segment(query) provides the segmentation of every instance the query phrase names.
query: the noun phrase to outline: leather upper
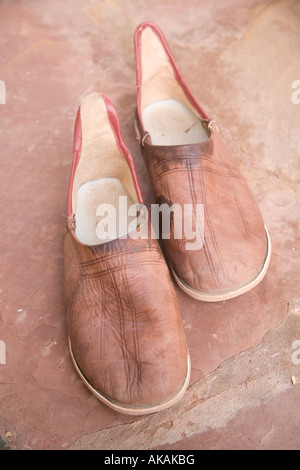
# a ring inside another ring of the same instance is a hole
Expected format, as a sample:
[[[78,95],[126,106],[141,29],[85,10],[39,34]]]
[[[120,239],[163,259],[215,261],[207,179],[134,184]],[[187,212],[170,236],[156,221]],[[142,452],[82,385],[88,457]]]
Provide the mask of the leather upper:
[[[178,390],[184,381],[187,373],[187,347],[178,304],[168,269],[166,265],[157,240],[146,239],[119,239],[96,246],[87,246],[80,243],[75,236],[75,218],[69,218],[64,240],[65,260],[65,300],[69,335],[74,356],[78,365],[87,379],[97,391],[114,401],[131,406],[140,406],[159,402],[168,398]]]
[[[200,291],[207,292],[219,292],[245,285],[254,278],[262,267],[266,254],[266,237],[264,224],[260,211],[246,182],[228,154],[218,131],[214,126],[209,141],[197,144],[177,146],[153,146],[149,136],[145,136],[142,150],[147,166],[155,197],[156,203],[180,204],[184,211],[184,204],[192,204],[194,215],[196,204],[204,204],[204,245],[198,250],[186,250],[186,244],[190,241],[186,238],[176,239],[172,230],[170,239],[162,240],[165,255],[173,269],[186,284]]]

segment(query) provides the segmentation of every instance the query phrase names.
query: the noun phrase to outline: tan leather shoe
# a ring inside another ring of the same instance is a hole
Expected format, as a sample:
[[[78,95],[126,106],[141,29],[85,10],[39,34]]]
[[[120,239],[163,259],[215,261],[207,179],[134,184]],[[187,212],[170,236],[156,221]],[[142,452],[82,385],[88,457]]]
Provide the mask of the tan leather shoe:
[[[188,386],[190,374],[190,361],[178,304],[171,278],[157,240],[140,236],[141,228],[146,221],[137,211],[134,225],[131,217],[116,232],[110,219],[110,230],[105,230],[109,224],[106,212],[116,216],[116,220],[124,219],[125,211],[121,212],[118,202],[126,200],[127,207],[142,212],[142,198],[131,156],[122,139],[115,110],[107,96],[94,93],[82,100],[76,119],[74,141],[74,156],[68,193],[67,230],[64,237],[65,273],[65,299],[71,357],[78,373],[88,388],[104,403],[118,412],[134,415],[156,412],[172,405],[180,399]]]
[[[137,98],[136,131],[147,166],[157,204],[179,205],[183,213],[186,208],[190,210],[194,229],[181,237],[175,236],[174,221],[168,238],[162,240],[164,251],[177,284],[189,295],[196,299],[206,301],[218,301],[233,298],[253,288],[263,279],[269,264],[271,253],[271,243],[259,209],[246,183],[228,154],[214,121],[209,118],[193,96],[178,69],[161,30],[154,23],[144,22],[137,28],[135,36],[135,47],[137,74]],[[194,231],[195,244],[191,244],[191,235]],[[204,210],[201,214],[201,206]]]

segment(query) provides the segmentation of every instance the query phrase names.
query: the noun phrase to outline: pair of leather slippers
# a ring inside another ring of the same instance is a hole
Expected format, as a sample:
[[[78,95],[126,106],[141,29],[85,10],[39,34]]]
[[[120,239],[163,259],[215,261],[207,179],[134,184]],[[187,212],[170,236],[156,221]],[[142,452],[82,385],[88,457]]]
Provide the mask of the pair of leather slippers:
[[[76,119],[74,137],[74,156],[68,193],[67,228],[64,239],[65,279],[65,298],[71,356],[76,369],[85,384],[101,401],[118,412],[134,415],[156,412],[172,405],[182,397],[189,384],[190,374],[190,359],[180,311],[170,273],[181,289],[188,295],[201,301],[222,301],[243,294],[258,284],[266,274],[271,254],[270,238],[257,205],[246,183],[228,154],[221,139],[215,122],[209,118],[193,96],[177,67],[161,30],[154,23],[144,22],[136,29],[135,44],[137,79],[137,104],[135,128],[147,166],[157,206],[162,206],[169,217],[169,225],[161,237],[162,251],[149,212],[145,208],[132,158],[122,138],[115,109],[109,97],[94,92],[82,100]],[[190,227],[188,234],[183,228],[184,223]]]

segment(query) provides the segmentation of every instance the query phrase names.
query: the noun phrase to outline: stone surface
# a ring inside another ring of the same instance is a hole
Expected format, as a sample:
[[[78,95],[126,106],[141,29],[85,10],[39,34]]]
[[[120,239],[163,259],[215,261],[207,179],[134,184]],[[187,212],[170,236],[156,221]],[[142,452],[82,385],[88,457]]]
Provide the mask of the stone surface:
[[[300,153],[299,138],[300,106],[292,103],[292,82],[300,78],[300,3],[290,0],[230,0],[226,2],[138,0],[134,2],[85,0],[65,1],[63,9],[59,0],[3,1],[0,6],[0,79],[6,81],[6,105],[0,104],[1,165],[0,170],[2,224],[1,229],[0,338],[6,349],[0,365],[0,436],[13,449],[105,448],[112,449],[161,448],[165,449],[300,448],[300,366],[295,346],[300,339],[299,308],[300,272],[299,235],[299,169]],[[260,285],[245,295],[224,303],[207,304],[193,300],[177,289],[192,360],[192,383],[182,401],[173,408],[149,417],[133,418],[117,414],[98,402],[76,376],[69,356],[63,301],[63,263],[62,240],[65,225],[66,195],[72,158],[72,139],[75,114],[81,98],[94,90],[109,94],[116,107],[124,140],[132,153],[145,200],[151,203],[152,195],[145,167],[133,129],[135,105],[135,71],[133,36],[136,26],[143,20],[154,20],[162,28],[180,68],[195,95],[219,126],[240,170],[247,180],[260,206],[273,243],[273,256],[268,274]]]
[[[138,443],[138,449],[250,449],[283,448],[288,449],[299,448],[300,442],[298,409],[300,404],[300,376],[299,365],[293,363],[291,347],[295,332],[299,327],[300,300],[289,308],[288,315],[278,328],[270,331],[256,348],[251,348],[235,357],[226,361],[211,373],[205,376],[189,388],[182,401],[169,410],[145,418],[133,423],[125,424],[102,430],[95,433],[82,436],[70,449],[97,449],[101,443],[101,449],[133,449],[133,443]],[[293,385],[291,377],[299,384]]]

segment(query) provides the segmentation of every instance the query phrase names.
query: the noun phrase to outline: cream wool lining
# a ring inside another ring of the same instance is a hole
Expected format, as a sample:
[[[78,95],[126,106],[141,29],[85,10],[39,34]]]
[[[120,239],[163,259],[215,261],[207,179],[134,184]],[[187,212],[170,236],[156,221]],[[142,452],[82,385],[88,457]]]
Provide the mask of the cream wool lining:
[[[193,112],[181,103],[172,99],[167,99],[150,104],[143,110],[143,120],[144,126],[151,136],[152,144],[157,145],[180,145],[196,143],[207,140],[208,137],[203,127],[201,122]]]
[[[128,233],[129,224],[136,218],[137,214],[131,217],[128,216],[128,208],[135,203],[118,178],[101,178],[101,179],[88,182],[80,186],[77,193],[76,228],[76,237],[83,243],[89,245],[97,245],[125,235]],[[109,228],[115,232],[108,233]],[[122,198],[122,202],[120,205],[120,195]],[[122,214],[119,214],[119,210],[122,210]],[[127,218],[122,225],[125,216]],[[107,207],[108,203],[112,207]],[[102,237],[107,234],[106,238]]]
[[[112,204],[115,208],[116,220],[119,221],[119,196],[127,196],[127,202],[128,206],[139,203],[138,197],[130,169],[124,156],[118,148],[107,114],[105,102],[99,94],[93,93],[85,98],[81,104],[82,146],[80,159],[75,173],[72,194],[72,205],[76,223],[76,235],[81,242],[90,245],[99,244],[109,240],[100,240],[97,236],[96,228],[101,218],[97,214],[97,209],[100,204]]]

